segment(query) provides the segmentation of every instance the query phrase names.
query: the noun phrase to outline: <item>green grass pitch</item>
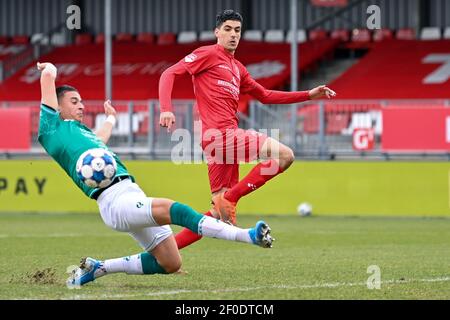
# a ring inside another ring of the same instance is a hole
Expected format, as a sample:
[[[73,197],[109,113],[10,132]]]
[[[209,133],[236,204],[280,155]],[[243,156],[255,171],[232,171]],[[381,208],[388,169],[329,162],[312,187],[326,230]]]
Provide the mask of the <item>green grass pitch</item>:
[[[183,259],[183,269],[187,271],[188,275],[164,275],[132,276],[117,274],[104,277],[79,289],[70,290],[65,286],[66,268],[77,263],[82,256],[90,256],[103,259],[139,253],[140,249],[130,236],[111,230],[104,225],[98,214],[12,214],[2,213],[0,219],[0,299],[245,299],[450,299],[450,219],[444,218],[347,217],[315,216],[304,218],[297,216],[264,216],[265,220],[270,224],[276,240],[272,249],[264,249],[241,243],[234,243],[213,239],[205,239],[181,251]],[[380,267],[381,289],[367,289],[367,281],[371,274],[366,271],[371,264]],[[240,216],[239,223],[243,226],[253,225],[258,216]]]

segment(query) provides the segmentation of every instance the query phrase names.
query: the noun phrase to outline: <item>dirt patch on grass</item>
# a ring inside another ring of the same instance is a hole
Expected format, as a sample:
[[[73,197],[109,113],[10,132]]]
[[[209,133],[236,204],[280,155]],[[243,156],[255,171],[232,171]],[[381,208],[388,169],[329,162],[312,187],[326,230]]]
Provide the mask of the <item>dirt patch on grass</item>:
[[[12,283],[16,283],[18,282],[30,284],[54,284],[59,283],[55,268],[45,268],[41,270],[37,270],[33,272],[26,273],[25,275],[18,275],[11,278],[9,282]]]

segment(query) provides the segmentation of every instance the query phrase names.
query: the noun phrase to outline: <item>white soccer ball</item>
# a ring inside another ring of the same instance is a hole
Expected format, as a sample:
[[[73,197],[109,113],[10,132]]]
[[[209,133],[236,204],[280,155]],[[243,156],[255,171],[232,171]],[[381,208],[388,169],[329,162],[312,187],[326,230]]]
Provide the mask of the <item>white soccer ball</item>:
[[[99,148],[90,149],[81,154],[76,165],[76,171],[80,180],[88,186],[92,188],[104,188],[109,186],[112,182],[116,174],[117,168],[116,162],[112,154],[107,150]]]
[[[312,214],[312,207],[310,203],[304,202],[305,203],[301,203],[297,208],[297,211],[300,216],[308,216]]]

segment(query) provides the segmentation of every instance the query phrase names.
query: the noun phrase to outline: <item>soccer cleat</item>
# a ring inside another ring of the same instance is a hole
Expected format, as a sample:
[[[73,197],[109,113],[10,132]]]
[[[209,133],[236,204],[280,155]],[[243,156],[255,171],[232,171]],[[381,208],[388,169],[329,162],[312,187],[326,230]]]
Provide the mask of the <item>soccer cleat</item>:
[[[271,230],[267,223],[265,223],[265,222],[261,220],[256,223],[255,227],[250,229],[249,232],[250,238],[252,239],[253,243],[260,246],[264,248],[270,248],[272,247],[272,243],[275,239],[270,235]]]
[[[233,225],[236,225],[236,203],[234,203],[224,198],[224,193],[220,193],[222,194],[215,195],[212,199],[216,212],[218,212],[220,219],[226,223]]]
[[[86,258],[82,258],[79,267],[72,271],[71,275],[67,281],[67,286],[72,287],[81,286],[87,283],[95,280],[95,276],[94,274],[97,269],[101,266],[101,262],[92,258],[88,257]]]

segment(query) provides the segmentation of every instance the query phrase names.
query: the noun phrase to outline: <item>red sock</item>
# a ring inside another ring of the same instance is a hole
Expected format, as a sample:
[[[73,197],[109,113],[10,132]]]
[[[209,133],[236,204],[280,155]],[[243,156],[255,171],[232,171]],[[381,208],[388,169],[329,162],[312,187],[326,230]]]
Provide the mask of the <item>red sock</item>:
[[[237,203],[240,198],[254,191],[263,185],[269,180],[283,172],[283,171],[276,161],[272,159],[258,164],[239,182],[225,193],[224,196],[226,199],[232,202]]]
[[[201,239],[202,237],[201,235],[197,234],[186,228],[183,228],[180,232],[175,235],[175,239],[179,250]],[[212,217],[212,213],[209,211],[204,214],[204,215]]]

